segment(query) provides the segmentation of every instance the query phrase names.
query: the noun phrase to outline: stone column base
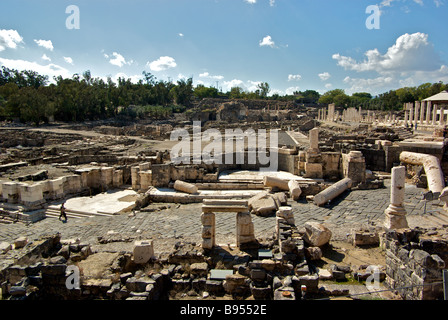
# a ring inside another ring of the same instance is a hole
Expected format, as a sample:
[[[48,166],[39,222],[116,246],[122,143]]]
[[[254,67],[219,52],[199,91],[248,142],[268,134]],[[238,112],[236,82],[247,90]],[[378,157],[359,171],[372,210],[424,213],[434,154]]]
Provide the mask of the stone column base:
[[[388,229],[398,229],[409,228],[408,223],[406,217],[406,212],[404,208],[403,207],[395,206],[391,204],[385,211],[385,218],[384,227]]]

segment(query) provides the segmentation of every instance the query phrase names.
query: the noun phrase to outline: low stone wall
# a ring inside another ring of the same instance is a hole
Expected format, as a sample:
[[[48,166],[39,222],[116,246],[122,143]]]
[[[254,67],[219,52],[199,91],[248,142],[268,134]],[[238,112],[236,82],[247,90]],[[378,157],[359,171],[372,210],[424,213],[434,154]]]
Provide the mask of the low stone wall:
[[[382,244],[386,251],[386,285],[392,289],[396,289],[403,299],[408,300],[430,300],[443,299],[443,278],[442,271],[446,266],[448,262],[448,241],[437,238],[433,238],[426,236],[418,229],[404,229],[396,231],[387,231],[382,238]]]

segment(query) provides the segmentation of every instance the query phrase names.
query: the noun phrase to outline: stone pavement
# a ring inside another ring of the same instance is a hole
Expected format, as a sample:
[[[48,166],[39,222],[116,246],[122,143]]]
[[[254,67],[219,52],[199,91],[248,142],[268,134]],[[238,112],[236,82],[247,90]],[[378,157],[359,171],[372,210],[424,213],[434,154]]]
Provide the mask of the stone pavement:
[[[137,238],[153,238],[156,248],[158,242],[167,242],[170,246],[176,241],[175,236],[180,237],[184,240],[201,242],[201,203],[185,205],[167,204],[151,204],[151,208],[162,209],[154,212],[137,212],[134,217],[127,214],[105,217],[97,216],[89,218],[70,219],[65,223],[53,218],[48,218],[31,225],[20,224],[0,225],[0,241],[6,241],[11,242],[20,236],[25,236],[32,240],[46,234],[60,232],[63,239],[80,238],[81,241],[96,244],[98,237],[108,237],[115,236],[121,239],[128,237],[131,241]],[[344,240],[351,228],[373,226],[382,226],[385,210],[389,204],[389,180],[385,180],[386,188],[374,190],[359,190],[347,191],[331,203],[322,207],[318,207],[303,200],[292,204],[296,225],[300,228],[306,221],[316,221],[325,223],[333,233],[333,239]],[[407,217],[410,227],[420,226],[425,227],[448,225],[448,214],[444,212],[438,201],[428,202],[424,213],[425,204],[420,199],[423,189],[407,185],[404,205],[407,212]],[[236,213],[216,213],[216,244],[236,243]],[[264,218],[252,215],[253,219],[256,237],[261,238],[272,236],[275,228],[275,217]]]

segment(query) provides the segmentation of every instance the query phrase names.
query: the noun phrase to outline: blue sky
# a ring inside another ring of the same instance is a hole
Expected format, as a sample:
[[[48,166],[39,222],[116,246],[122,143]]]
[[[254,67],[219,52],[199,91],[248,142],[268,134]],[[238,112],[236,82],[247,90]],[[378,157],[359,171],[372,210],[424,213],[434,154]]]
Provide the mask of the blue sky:
[[[18,69],[32,69],[49,76],[60,75],[67,77],[90,70],[94,77],[130,78],[135,81],[142,78],[142,70],[153,73],[158,79],[176,81],[180,78],[193,76],[194,84],[217,85],[225,92],[235,85],[247,90],[254,90],[259,82],[268,82],[272,93],[286,94],[298,90],[312,89],[323,93],[331,89],[342,88],[349,94],[356,92],[369,92],[375,94],[405,86],[416,86],[426,82],[448,82],[448,43],[446,35],[448,28],[448,0],[341,0],[92,0],[88,1],[38,0],[5,0],[0,3],[0,65]],[[368,29],[365,22],[373,12],[365,13],[368,5],[377,5],[380,11],[379,29]],[[67,29],[66,20],[74,21],[73,11],[65,11],[70,4],[79,8],[79,29]]]

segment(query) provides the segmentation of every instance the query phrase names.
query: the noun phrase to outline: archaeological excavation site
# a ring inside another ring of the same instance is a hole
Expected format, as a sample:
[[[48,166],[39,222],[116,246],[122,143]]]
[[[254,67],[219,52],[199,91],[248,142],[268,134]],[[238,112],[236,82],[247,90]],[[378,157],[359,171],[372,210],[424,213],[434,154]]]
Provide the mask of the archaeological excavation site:
[[[445,186],[448,173],[447,124],[446,102],[430,98],[405,104],[400,111],[364,110],[360,107],[340,108],[333,104],[312,106],[281,101],[208,98],[205,107],[159,119],[52,122],[38,127],[5,121],[0,128],[0,297],[5,300],[189,300],[199,301],[240,300],[443,300],[448,266],[448,190]]]

